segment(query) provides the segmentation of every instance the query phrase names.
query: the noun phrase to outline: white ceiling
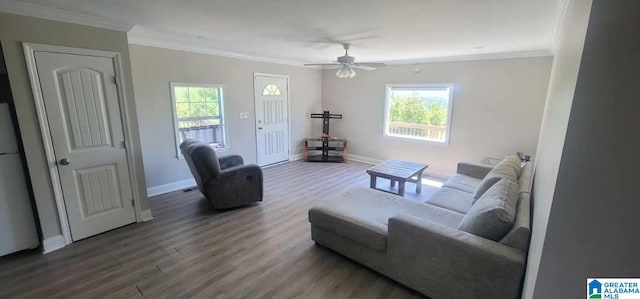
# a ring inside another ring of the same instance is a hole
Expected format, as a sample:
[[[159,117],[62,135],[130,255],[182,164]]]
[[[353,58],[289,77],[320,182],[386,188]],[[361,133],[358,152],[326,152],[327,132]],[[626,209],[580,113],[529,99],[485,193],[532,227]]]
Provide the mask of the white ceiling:
[[[130,40],[135,43],[190,49],[257,59],[303,63],[330,62],[343,53],[340,44],[318,43],[313,41],[347,41],[353,44],[351,52],[359,61],[414,62],[439,57],[489,55],[508,52],[515,56],[549,52],[565,0],[315,0],[128,0],[21,0],[22,4],[57,9],[77,14],[96,16],[118,23],[135,25],[129,33]]]

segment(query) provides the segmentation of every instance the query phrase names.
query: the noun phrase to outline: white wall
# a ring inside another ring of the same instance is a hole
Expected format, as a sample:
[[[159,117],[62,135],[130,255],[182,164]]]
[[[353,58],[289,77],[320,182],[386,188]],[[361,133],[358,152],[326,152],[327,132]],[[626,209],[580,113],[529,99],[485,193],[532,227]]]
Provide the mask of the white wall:
[[[422,64],[420,73],[413,72],[415,65],[400,65],[381,68],[372,72],[360,71],[354,79],[340,79],[335,76],[335,70],[323,71],[322,106],[334,113],[342,113],[344,118],[331,123],[330,135],[348,139],[350,154],[379,159],[400,158],[429,164],[428,174],[449,175],[455,172],[456,163],[460,161],[478,162],[488,157],[500,158],[519,151],[535,155],[547,87],[552,61],[551,57],[526,58]],[[455,83],[451,128],[450,145],[442,145],[383,137],[383,128],[385,85],[391,83]]]
[[[640,139],[637,132],[640,127],[640,83],[640,0],[593,0],[581,63],[571,109],[545,238],[533,298],[585,298],[586,277],[640,277],[640,240],[637,235],[640,224],[640,159]]]
[[[533,217],[532,236],[528,259],[527,269],[523,291],[523,298],[531,298],[542,253],[542,249],[547,229],[547,224],[556,186],[556,182],[570,113],[580,65],[591,5],[591,1],[571,0],[568,4],[563,21],[558,32],[554,60],[538,147],[538,157],[535,162],[535,182],[533,188]]]
[[[256,154],[254,96],[253,78],[254,72],[290,75],[291,154],[302,153],[302,138],[319,134],[318,124],[314,124],[317,132],[313,133],[314,123],[309,120],[309,113],[320,111],[321,84],[322,80],[320,70],[300,67],[244,60],[136,45],[130,45],[134,86],[138,107],[138,113],[147,185],[151,188],[190,179],[192,176],[185,161],[176,159],[175,137],[170,94],[169,82],[225,84],[225,112],[227,123],[227,133],[230,151],[222,154],[241,154],[247,163],[256,163]],[[239,119],[240,112],[248,112],[249,119]]]

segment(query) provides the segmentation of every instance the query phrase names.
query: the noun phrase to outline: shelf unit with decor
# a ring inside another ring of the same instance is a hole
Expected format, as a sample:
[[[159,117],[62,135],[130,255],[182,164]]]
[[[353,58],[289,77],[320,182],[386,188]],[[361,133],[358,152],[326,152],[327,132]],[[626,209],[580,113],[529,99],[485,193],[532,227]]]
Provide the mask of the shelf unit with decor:
[[[326,137],[323,138],[307,138],[304,140],[305,144],[304,151],[304,161],[309,162],[328,162],[347,163],[347,139],[334,139]]]

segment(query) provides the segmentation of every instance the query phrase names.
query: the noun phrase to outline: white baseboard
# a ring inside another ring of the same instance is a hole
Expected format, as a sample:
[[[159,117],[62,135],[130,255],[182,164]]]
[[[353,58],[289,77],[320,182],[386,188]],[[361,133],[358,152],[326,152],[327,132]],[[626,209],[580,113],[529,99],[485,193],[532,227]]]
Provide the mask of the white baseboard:
[[[196,186],[195,179],[191,178],[192,179],[183,180],[166,184],[151,187],[147,189],[147,193],[149,197],[167,193],[174,191],[188,188]]]
[[[289,160],[289,161],[293,161],[302,160],[304,156],[304,154],[302,153],[297,153],[299,154],[294,154],[290,155]]]
[[[152,215],[152,213],[150,209],[146,209],[148,210],[144,210],[140,211],[140,222],[144,222],[149,221],[154,219]]]
[[[378,164],[384,161],[379,159],[362,156],[350,154],[348,154],[348,159],[349,161],[353,161],[360,162],[373,165]]]
[[[43,246],[43,253],[46,254],[62,248],[66,246],[63,235],[58,235],[45,239],[44,240],[42,244]]]

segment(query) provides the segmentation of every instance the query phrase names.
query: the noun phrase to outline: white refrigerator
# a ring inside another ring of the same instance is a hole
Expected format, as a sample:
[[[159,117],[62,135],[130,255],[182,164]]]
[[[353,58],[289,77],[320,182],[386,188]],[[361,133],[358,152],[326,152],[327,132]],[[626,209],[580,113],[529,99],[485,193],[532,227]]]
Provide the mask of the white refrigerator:
[[[0,256],[6,255],[21,250],[38,247],[39,243],[29,195],[27,187],[20,154],[9,111],[9,106],[5,103],[0,103]]]

